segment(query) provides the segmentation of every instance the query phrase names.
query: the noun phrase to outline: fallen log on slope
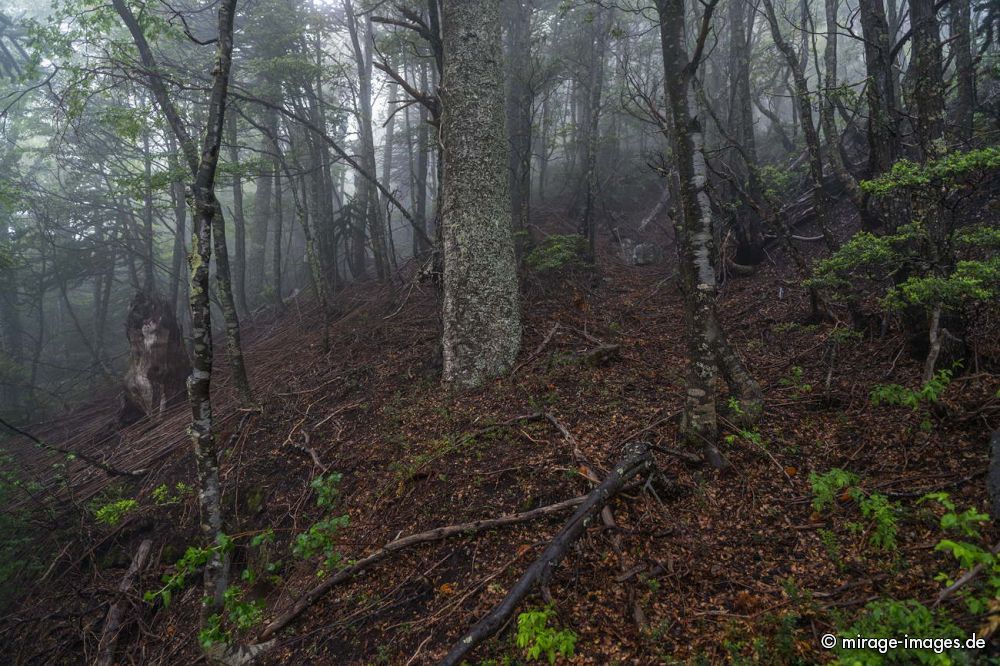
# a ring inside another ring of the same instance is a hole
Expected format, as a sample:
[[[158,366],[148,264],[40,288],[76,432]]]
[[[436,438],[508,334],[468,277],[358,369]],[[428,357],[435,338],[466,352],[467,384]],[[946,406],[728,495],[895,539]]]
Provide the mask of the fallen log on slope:
[[[455,644],[441,662],[439,666],[457,666],[472,649],[494,634],[510,619],[520,603],[535,585],[545,586],[551,576],[553,568],[566,554],[571,546],[584,532],[586,528],[614,496],[618,494],[630,478],[653,469],[653,462],[648,445],[641,442],[631,442],[625,446],[624,457],[598,486],[586,496],[585,500],[550,543],[543,553],[528,569],[500,603]]]
[[[512,515],[437,528],[397,539],[388,543],[372,554],[341,570],[320,584],[306,592],[289,610],[276,618],[264,628],[260,636],[260,641],[266,641],[280,631],[334,587],[358,575],[371,566],[385,559],[394,553],[416,545],[440,540],[454,536],[472,534],[497,527],[524,522],[561,511],[585,503],[591,495],[584,495],[524,512]]]

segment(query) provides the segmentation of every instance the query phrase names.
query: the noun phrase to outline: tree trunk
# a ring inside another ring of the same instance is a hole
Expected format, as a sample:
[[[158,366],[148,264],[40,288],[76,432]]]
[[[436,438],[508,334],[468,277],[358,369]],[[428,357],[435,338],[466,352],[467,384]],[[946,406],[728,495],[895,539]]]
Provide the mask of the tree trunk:
[[[951,33],[953,37],[952,48],[955,55],[955,66],[957,89],[955,113],[955,136],[959,141],[966,142],[972,140],[975,103],[975,69],[972,53],[970,18],[970,0],[951,0],[950,10],[951,14]]]
[[[509,161],[511,197],[513,217],[512,227],[516,235],[527,227],[529,213],[531,180],[532,111],[533,97],[530,82],[530,33],[532,8],[529,0],[508,0],[504,5],[504,20],[506,28],[506,60],[507,64],[506,119],[510,150]],[[514,245],[522,245],[519,241]]]
[[[913,94],[915,114],[914,128],[922,159],[931,159],[942,154],[946,148],[942,145],[944,130],[944,91],[942,57],[938,23],[935,12],[935,0],[909,0],[913,45],[913,53],[910,67],[913,83]]]
[[[209,267],[212,251],[212,232],[220,212],[214,189],[222,139],[232,54],[234,15],[237,0],[220,0],[218,11],[218,39],[212,86],[208,102],[206,126],[200,151],[172,102],[142,27],[133,14],[126,0],[112,0],[113,6],[126,25],[138,49],[146,78],[161,111],[179,141],[192,175],[191,200],[193,211],[192,251],[190,255],[190,300],[194,354],[192,374],[188,381],[188,392],[192,415],[190,431],[194,448],[198,479],[202,531],[209,544],[216,544],[223,534],[223,527],[217,444],[214,438],[211,387],[213,360],[211,314],[209,295]],[[208,602],[202,608],[206,615],[221,608],[228,582],[222,553],[214,549],[203,574]]]
[[[783,37],[779,25],[771,0],[763,0],[765,11],[775,45],[783,55],[792,74],[795,89],[794,95],[809,156],[809,167],[817,222],[829,250],[837,250],[837,244],[831,232],[827,216],[833,206],[823,187],[823,174],[822,157],[818,134],[812,119],[812,112],[809,92],[802,63],[792,47]]]
[[[862,226],[867,229],[874,229],[877,224],[867,200],[853,174],[848,170],[840,151],[840,134],[836,127],[834,95],[838,94],[837,51],[838,28],[837,24],[838,0],[825,0],[826,28],[826,43],[824,53],[825,79],[824,85],[825,91],[821,105],[821,123],[823,132],[826,138],[828,156],[834,174],[840,182],[861,218]]]
[[[234,171],[232,176],[233,202],[233,219],[235,250],[234,258],[235,266],[233,285],[237,310],[245,318],[250,312],[247,301],[245,284],[246,280],[246,233],[242,181],[239,171],[240,164],[237,131],[237,121],[236,114],[230,113],[227,118],[228,140],[230,151],[230,160]]]
[[[441,138],[444,166],[441,202],[444,259],[443,296],[443,341],[444,381],[463,387],[477,386],[509,369],[520,348],[521,326],[515,255],[510,225],[511,211],[508,171],[508,148],[504,123],[499,1],[443,0],[442,14],[445,64],[441,89],[442,115]]]
[[[865,62],[868,79],[866,90],[869,113],[868,127],[869,161],[869,176],[875,177],[887,171],[896,160],[899,150],[897,101],[890,55],[894,42],[890,35],[889,28],[882,0],[859,0],[860,17],[865,39]]]
[[[687,445],[702,448],[708,461],[715,467],[724,467],[726,463],[716,446],[717,430],[716,382],[720,361],[725,364],[727,378],[732,380],[749,413],[760,414],[760,391],[728,346],[717,319],[715,306],[716,286],[711,205],[706,188],[707,178],[702,130],[690,98],[695,65],[690,62],[686,50],[684,23],[684,0],[657,0],[664,68],[670,143],[679,181],[679,213],[675,221],[680,273],[685,294],[689,357],[685,408],[682,429]],[[704,20],[706,25],[710,14]]]

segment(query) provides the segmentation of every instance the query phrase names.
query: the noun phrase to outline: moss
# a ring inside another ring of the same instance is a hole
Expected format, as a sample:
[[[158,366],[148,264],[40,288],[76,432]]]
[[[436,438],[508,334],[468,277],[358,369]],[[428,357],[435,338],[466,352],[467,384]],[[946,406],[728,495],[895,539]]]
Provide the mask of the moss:
[[[586,266],[587,242],[585,238],[576,234],[567,235],[551,235],[544,239],[526,258],[525,263],[532,269],[539,272]]]

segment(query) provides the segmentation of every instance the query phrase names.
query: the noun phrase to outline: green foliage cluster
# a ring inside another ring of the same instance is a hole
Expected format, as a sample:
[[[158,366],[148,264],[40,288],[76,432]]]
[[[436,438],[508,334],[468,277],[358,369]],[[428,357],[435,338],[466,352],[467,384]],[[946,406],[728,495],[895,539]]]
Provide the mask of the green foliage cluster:
[[[923,406],[938,402],[950,383],[954,372],[948,369],[942,369],[920,388],[915,390],[897,384],[875,385],[870,392],[870,400],[873,406],[879,406],[883,404],[908,407],[915,411]]]
[[[519,614],[517,624],[516,645],[525,651],[526,658],[530,661],[540,660],[543,656],[550,664],[554,664],[558,657],[571,658],[574,654],[577,637],[573,631],[567,629],[559,630],[549,625],[549,621],[555,616],[555,610],[550,606],[543,609],[532,610]]]
[[[341,557],[336,548],[335,538],[338,532],[349,524],[349,517],[345,515],[335,516],[331,515],[315,523],[306,530],[295,537],[292,546],[293,555],[303,559],[309,559],[319,554],[323,556],[323,565],[316,575],[324,576],[328,570],[338,567],[341,562]],[[335,507],[339,498],[339,483],[343,477],[338,473],[334,472],[329,474],[319,476],[310,484],[316,495],[316,503],[319,508],[329,511]]]
[[[883,599],[868,603],[854,622],[839,632],[842,637],[900,638],[906,634],[912,637],[963,638],[965,634],[941,610],[932,610],[915,600],[900,601],[888,599]],[[926,649],[908,649],[898,648],[881,653],[876,649],[844,649],[839,641],[835,649],[839,664],[854,666],[879,666],[891,664],[933,664],[942,666],[968,663],[964,654],[957,650],[951,650],[939,653]]]
[[[570,268],[586,266],[587,242],[585,238],[577,234],[560,235],[556,234],[547,237],[525,257],[525,265],[538,272],[542,272]]]
[[[846,496],[856,503],[863,517],[868,520],[870,531],[869,541],[876,548],[887,551],[895,548],[897,541],[898,525],[897,514],[899,510],[898,504],[891,502],[881,493],[869,493],[857,486],[859,478],[856,474],[839,468],[834,468],[823,474],[811,473],[809,478],[813,494],[812,508],[818,512],[834,507],[838,498]],[[861,524],[851,523],[852,528],[859,532],[864,529]]]
[[[125,515],[134,509],[138,504],[137,500],[133,499],[118,499],[102,506],[95,511],[95,517],[98,521],[111,526],[117,525]]]
[[[191,495],[194,491],[191,486],[183,482],[177,482],[174,486],[174,490],[175,494],[171,494],[169,486],[165,483],[160,485],[153,489],[152,494],[154,502],[157,506],[168,506],[178,504],[187,496]]]
[[[928,433],[933,427],[929,406],[938,402],[950,383],[954,372],[949,369],[941,369],[933,377],[916,390],[897,384],[875,385],[870,392],[870,400],[873,406],[888,405],[907,407],[921,415],[920,429]]]
[[[961,202],[981,181],[1000,175],[1000,147],[991,147],[963,152],[957,151],[921,165],[902,159],[878,179],[862,182],[863,191],[876,198],[902,202],[912,217],[901,224],[891,224],[885,236],[861,231],[829,257],[817,264],[807,286],[823,290],[833,299],[852,300],[871,294],[878,295],[884,308],[897,311],[914,305],[929,310],[938,307],[955,310],[971,304],[995,301],[1000,294],[1000,231],[991,223],[962,213]]]
[[[31,547],[33,540],[29,527],[30,513],[26,510],[5,510],[0,513],[0,609],[6,608],[18,586],[18,581],[27,574],[38,569],[40,564],[39,554],[36,548]],[[25,490],[32,491],[31,484],[26,483],[14,470],[14,460],[8,453],[0,453],[0,506],[7,507]]]
[[[216,544],[210,547],[201,547],[189,546],[182,557],[174,564],[174,571],[163,575],[160,581],[165,585],[158,590],[147,591],[143,598],[148,604],[160,599],[165,607],[169,606],[174,593],[183,588],[189,577],[199,569],[207,564],[214,555],[223,555],[232,551],[234,544],[233,540],[226,535],[222,534],[217,536]]]

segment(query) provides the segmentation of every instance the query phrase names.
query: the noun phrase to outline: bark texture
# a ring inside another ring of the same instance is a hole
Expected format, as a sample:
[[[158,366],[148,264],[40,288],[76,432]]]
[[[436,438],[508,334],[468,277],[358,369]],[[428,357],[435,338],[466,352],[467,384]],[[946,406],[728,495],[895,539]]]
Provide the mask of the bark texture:
[[[446,0],[443,4],[444,74],[440,95],[443,111],[441,133],[444,160],[441,209],[444,253],[443,336],[444,381],[460,386],[476,386],[510,368],[520,348],[521,332],[518,286],[511,225],[511,204],[508,173],[508,150],[504,119],[504,94],[500,32],[499,1]]]

